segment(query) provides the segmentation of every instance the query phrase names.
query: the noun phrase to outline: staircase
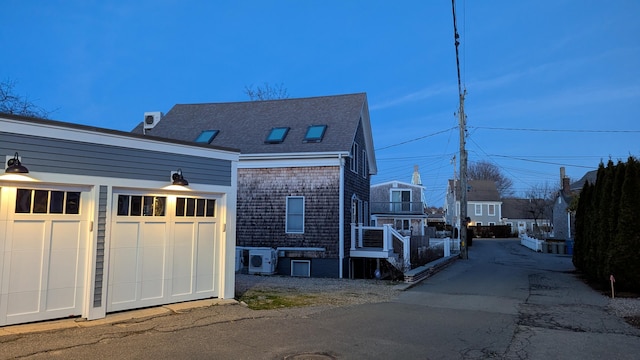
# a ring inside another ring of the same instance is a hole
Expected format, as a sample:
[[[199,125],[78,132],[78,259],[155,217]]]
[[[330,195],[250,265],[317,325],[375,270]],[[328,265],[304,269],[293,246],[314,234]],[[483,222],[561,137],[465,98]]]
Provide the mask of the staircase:
[[[385,259],[400,272],[404,273],[410,269],[410,237],[404,236],[394,229],[389,225],[385,225],[380,227],[365,226],[351,223],[351,241],[350,256],[356,258],[368,258]]]

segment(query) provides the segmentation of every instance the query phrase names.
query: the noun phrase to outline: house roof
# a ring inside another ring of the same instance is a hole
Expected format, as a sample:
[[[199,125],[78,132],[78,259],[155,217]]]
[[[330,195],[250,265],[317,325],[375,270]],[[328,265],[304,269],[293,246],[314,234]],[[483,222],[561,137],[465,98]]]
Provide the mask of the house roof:
[[[156,138],[152,136],[143,136],[140,134],[110,129],[67,122],[56,120],[37,118],[13,114],[3,113],[0,112],[0,118],[16,121],[17,122],[35,124],[41,127],[54,128],[63,128],[106,135],[137,139],[158,142],[174,144],[185,146],[214,149],[238,153],[238,149],[234,147],[216,146],[209,146],[207,147],[192,141],[183,141],[173,138]]]
[[[377,170],[369,117],[367,98],[365,93],[276,100],[223,103],[177,104],[151,129],[145,130],[148,135],[185,141],[194,141],[205,130],[219,130],[210,145],[238,148],[242,154],[283,155],[294,153],[349,153],[361,119],[366,143],[370,173],[375,174]],[[310,125],[328,125],[320,142],[303,142],[307,130]],[[281,143],[269,143],[265,141],[271,130],[277,127],[286,127],[290,129]],[[132,132],[143,133],[142,121]]]
[[[530,199],[510,198],[506,198],[502,200],[502,205],[501,209],[503,218],[514,219],[532,219],[533,217],[529,210],[530,206]]]
[[[389,181],[385,182],[371,185],[371,188],[386,187],[391,187],[395,185],[400,185],[407,188],[412,188],[425,189],[425,186],[421,185],[413,184],[401,181]]]
[[[591,184],[593,185],[596,181],[597,175],[597,170],[593,170],[586,173],[584,174],[582,178],[575,182],[570,185],[570,190],[573,191],[580,191],[584,186],[587,181]]]
[[[467,201],[500,201],[501,199],[495,183],[494,181],[490,180],[467,180],[468,189],[467,196]],[[456,196],[456,200],[460,200],[460,183],[457,179],[455,182]],[[449,190],[453,187],[454,180],[449,180]]]

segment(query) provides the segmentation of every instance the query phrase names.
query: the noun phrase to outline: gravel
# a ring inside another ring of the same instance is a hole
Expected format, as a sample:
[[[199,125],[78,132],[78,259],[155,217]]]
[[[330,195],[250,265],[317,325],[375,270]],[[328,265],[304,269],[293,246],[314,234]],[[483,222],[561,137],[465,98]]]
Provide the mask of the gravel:
[[[390,301],[398,295],[401,290],[400,283],[386,280],[347,279],[325,278],[304,278],[285,276],[266,276],[242,274],[236,274],[236,298],[240,298],[244,294],[251,291],[267,291],[273,293],[289,294],[294,293],[310,295],[313,297],[313,305],[343,306]]]
[[[622,317],[640,317],[640,298],[614,298],[609,300],[608,308],[616,315]]]

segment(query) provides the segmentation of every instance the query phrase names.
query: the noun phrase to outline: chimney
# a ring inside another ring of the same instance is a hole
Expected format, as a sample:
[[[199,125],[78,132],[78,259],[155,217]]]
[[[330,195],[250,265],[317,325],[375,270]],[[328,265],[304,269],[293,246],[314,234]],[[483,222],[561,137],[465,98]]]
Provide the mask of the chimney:
[[[562,190],[565,195],[570,195],[570,178],[566,177],[565,176],[562,180]]]
[[[563,180],[566,176],[565,171],[565,167],[560,167],[560,177],[561,183],[565,180]]]

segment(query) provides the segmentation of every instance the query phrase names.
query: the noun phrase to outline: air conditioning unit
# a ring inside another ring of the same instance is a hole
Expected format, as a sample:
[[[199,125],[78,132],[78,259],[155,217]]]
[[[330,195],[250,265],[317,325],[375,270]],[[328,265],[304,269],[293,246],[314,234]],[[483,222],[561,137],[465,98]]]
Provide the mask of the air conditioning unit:
[[[237,272],[241,271],[244,266],[244,262],[243,249],[241,248],[236,248],[235,265],[235,272]]]
[[[144,129],[147,130],[154,128],[159,122],[162,118],[163,115],[162,112],[145,112],[144,115]]]
[[[275,249],[269,248],[257,248],[249,250],[249,264],[248,270],[249,274],[256,274],[269,275],[274,274],[276,270],[277,260],[277,253]]]

